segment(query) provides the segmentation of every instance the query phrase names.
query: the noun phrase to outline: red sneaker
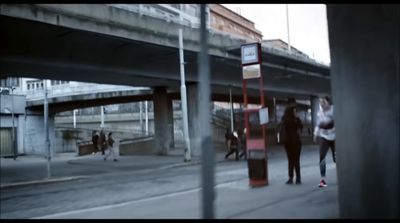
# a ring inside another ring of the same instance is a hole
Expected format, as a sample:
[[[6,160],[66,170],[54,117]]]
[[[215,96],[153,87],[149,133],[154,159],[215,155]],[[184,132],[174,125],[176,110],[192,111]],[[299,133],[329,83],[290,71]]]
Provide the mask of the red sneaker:
[[[319,187],[327,187],[327,184],[326,183],[322,178],[318,186]]]

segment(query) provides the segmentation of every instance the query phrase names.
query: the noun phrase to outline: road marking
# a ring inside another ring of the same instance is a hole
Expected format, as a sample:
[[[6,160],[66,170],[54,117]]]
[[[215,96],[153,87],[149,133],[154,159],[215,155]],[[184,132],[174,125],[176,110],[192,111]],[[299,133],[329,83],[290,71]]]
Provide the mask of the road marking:
[[[239,179],[241,180],[237,180],[229,182],[219,184],[214,188],[221,188],[225,187],[237,189],[242,190],[248,190],[252,187],[250,187],[248,179]]]
[[[71,211],[60,213],[31,218],[32,219],[38,219],[55,218],[69,215],[78,214],[86,212],[96,211],[108,209],[125,206],[137,203],[166,198],[179,195],[200,191],[201,188],[194,188],[196,189],[191,189],[186,191],[176,192],[168,194],[151,197],[149,198],[145,198],[137,200],[116,204],[108,205],[97,207],[80,210]]]

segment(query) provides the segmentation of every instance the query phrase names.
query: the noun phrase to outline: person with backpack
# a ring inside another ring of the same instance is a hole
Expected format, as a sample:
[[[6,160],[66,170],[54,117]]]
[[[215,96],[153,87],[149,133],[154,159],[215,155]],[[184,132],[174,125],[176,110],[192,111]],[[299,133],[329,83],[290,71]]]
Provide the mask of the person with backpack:
[[[238,133],[235,131],[231,132],[227,131],[225,135],[228,152],[225,156],[225,160],[226,159],[232,154],[235,153],[235,160],[238,161],[239,159],[239,142]]]
[[[317,187],[326,187],[327,185],[325,180],[326,172],[326,154],[330,148],[332,153],[333,162],[336,163],[335,145],[335,130],[333,112],[333,104],[331,98],[327,96],[320,98],[320,110],[317,117],[317,121],[314,132],[314,140],[315,142],[319,141],[320,147],[319,154],[320,152],[319,163],[321,179]]]
[[[296,174],[296,179],[295,184],[301,184],[300,163],[300,158],[302,143],[301,145],[300,133],[303,127],[301,120],[296,116],[296,111],[294,106],[288,106],[285,110],[281,123],[281,129],[280,133],[281,141],[283,142],[285,150],[287,155],[288,161],[288,174],[289,178],[285,184],[293,184],[294,170]]]

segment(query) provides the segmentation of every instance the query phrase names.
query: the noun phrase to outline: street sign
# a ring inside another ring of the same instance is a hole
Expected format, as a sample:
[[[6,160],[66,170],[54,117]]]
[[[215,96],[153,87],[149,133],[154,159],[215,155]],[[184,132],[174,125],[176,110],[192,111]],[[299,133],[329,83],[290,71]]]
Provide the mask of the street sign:
[[[260,54],[259,56],[260,50],[260,43],[251,43],[253,44],[249,44],[243,45],[241,47],[241,51],[242,65],[248,65],[258,63],[260,63]]]
[[[266,151],[266,125],[268,122],[268,111],[265,107],[263,88],[263,77],[261,74],[261,43],[252,43],[250,44],[241,45],[241,52],[243,79],[243,90],[244,112],[244,124],[246,131],[246,145],[249,179],[249,185],[253,187],[268,185],[268,175]],[[260,102],[261,108],[252,109],[248,108],[247,87],[247,79],[252,79],[255,78],[259,80],[260,92]]]
[[[243,66],[243,79],[249,79],[258,78],[262,75],[261,74],[260,64],[253,64],[255,65],[251,65]]]

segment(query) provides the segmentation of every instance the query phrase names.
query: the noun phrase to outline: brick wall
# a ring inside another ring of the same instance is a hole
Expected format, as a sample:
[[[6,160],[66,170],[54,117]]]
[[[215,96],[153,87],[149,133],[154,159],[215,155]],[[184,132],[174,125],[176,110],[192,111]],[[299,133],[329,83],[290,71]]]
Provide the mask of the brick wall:
[[[261,42],[262,38],[261,32],[254,28],[254,23],[226,8],[221,5],[217,4],[210,4],[211,27],[212,29],[232,34],[237,35],[256,41]]]

